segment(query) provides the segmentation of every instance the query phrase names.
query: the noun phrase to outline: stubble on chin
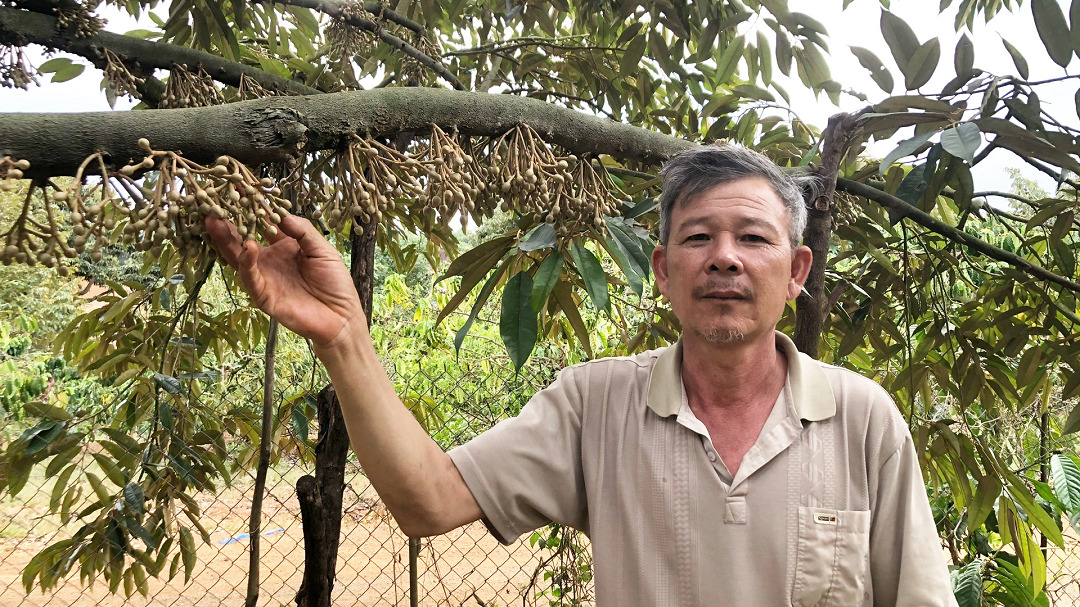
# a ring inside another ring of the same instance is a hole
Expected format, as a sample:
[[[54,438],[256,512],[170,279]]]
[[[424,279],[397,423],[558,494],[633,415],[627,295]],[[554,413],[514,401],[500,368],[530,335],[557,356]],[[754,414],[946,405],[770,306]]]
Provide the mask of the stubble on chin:
[[[712,344],[723,344],[740,343],[745,340],[745,335],[739,328],[727,328],[715,327],[706,331],[695,329],[694,333],[706,342]]]

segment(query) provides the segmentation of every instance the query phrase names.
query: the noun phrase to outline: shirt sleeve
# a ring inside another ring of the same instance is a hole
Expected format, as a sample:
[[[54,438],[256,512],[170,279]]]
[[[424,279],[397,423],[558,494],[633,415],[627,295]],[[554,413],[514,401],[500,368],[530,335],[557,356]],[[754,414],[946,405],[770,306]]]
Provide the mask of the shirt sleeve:
[[[874,607],[930,607],[939,606],[956,607],[945,556],[938,536],[912,440],[908,434],[898,449],[884,463],[879,472],[876,502],[871,523],[870,564]]]
[[[553,521],[588,532],[587,504],[581,458],[582,400],[572,366],[563,370],[551,385],[534,395],[517,417],[504,420],[466,444],[451,450],[449,454],[483,512],[485,525],[501,543],[510,544],[523,534]]]

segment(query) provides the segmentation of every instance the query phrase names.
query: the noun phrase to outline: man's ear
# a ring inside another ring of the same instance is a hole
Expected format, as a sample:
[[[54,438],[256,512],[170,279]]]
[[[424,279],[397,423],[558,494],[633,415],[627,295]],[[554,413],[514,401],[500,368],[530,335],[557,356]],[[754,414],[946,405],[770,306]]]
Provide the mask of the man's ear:
[[[651,256],[651,265],[656,278],[657,288],[665,297],[667,294],[668,274],[667,269],[666,250],[663,245],[657,245],[654,249]]]
[[[811,249],[806,246],[798,246],[794,251],[791,262],[791,277],[788,285],[787,300],[795,300],[801,292],[812,265],[813,257]]]

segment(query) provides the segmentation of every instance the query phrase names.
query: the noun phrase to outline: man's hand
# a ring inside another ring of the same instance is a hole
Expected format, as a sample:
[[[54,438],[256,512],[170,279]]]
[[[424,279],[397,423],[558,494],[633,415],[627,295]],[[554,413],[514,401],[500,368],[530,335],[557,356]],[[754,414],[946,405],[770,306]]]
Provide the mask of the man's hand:
[[[315,347],[324,348],[334,345],[336,338],[348,333],[345,329],[349,324],[366,328],[366,320],[350,274],[336,250],[308,220],[287,214],[281,221],[278,234],[268,237],[271,246],[263,246],[253,241],[244,241],[231,223],[212,216],[206,219],[205,224],[213,245],[229,265],[236,269],[244,287],[257,307],[297,334],[312,340]]]

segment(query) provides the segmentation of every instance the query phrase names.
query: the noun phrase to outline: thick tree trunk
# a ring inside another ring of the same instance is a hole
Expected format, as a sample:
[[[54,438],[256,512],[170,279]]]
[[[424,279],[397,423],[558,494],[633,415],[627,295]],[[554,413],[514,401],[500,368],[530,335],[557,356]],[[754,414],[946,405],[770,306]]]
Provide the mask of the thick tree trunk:
[[[793,340],[799,350],[814,358],[818,358],[818,351],[825,320],[829,312],[828,299],[825,293],[824,278],[832,226],[832,203],[840,164],[847,149],[847,144],[856,125],[856,116],[841,113],[830,118],[828,125],[822,135],[822,165],[816,172],[820,181],[818,190],[812,193],[807,201],[808,221],[803,237],[803,244],[809,247],[813,254],[813,263],[802,294],[796,299],[796,321]]]
[[[328,386],[321,391],[317,400],[319,431],[316,453],[315,475],[302,477],[297,484],[305,541],[305,569],[303,582],[296,598],[297,607],[329,607],[334,586],[345,480],[345,469],[349,448],[349,437],[333,386]],[[375,235],[374,225],[361,234],[353,234],[351,238],[351,262],[353,280],[370,325],[373,302]]]
[[[528,124],[550,142],[575,153],[608,154],[617,158],[658,164],[675,153],[699,144],[656,132],[584,114],[535,99],[512,96],[414,87],[399,87],[308,96],[277,97],[199,108],[119,112],[52,114],[0,113],[0,153],[31,162],[26,178],[73,175],[82,161],[91,154],[101,151],[113,167],[144,157],[137,140],[145,136],[156,149],[179,151],[192,160],[208,163],[225,153],[251,165],[283,161],[297,153],[338,148],[348,134],[394,137],[403,131],[427,132],[433,123],[466,136],[498,136],[518,125]]]

